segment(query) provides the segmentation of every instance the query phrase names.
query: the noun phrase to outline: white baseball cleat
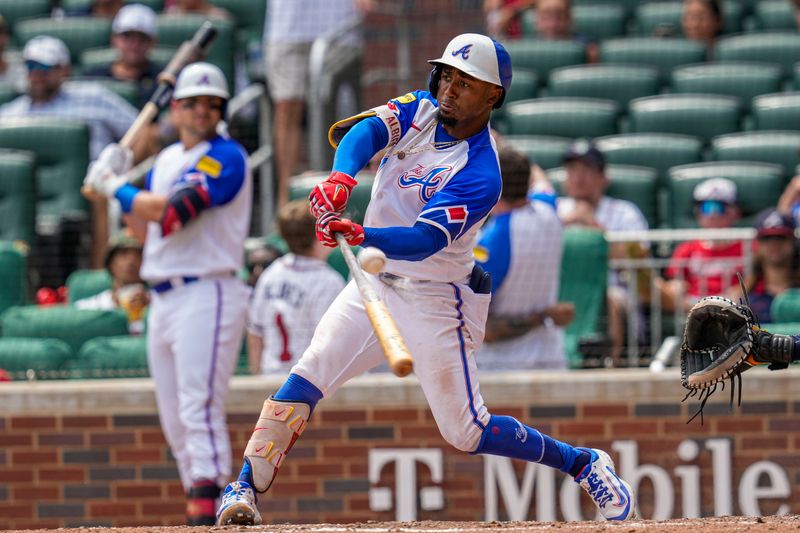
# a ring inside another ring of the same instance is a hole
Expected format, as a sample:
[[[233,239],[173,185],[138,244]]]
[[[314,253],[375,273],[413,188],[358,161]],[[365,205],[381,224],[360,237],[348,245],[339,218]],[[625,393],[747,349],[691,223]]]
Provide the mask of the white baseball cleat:
[[[262,523],[261,517],[256,505],[256,499],[254,491],[248,483],[241,481],[236,481],[227,485],[222,495],[222,501],[217,513],[217,526],[234,525],[258,525]]]
[[[616,474],[614,462],[607,453],[598,449],[578,448],[591,454],[591,460],[575,479],[587,492],[606,520],[621,521],[636,518],[636,500],[630,485]]]

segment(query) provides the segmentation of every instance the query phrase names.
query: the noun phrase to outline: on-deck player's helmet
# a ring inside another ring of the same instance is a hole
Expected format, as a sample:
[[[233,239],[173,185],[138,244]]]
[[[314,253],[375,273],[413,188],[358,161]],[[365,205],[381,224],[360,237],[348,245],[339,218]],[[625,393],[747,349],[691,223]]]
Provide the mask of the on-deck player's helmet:
[[[228,101],[230,97],[225,77],[219,68],[212,64],[204,62],[196,62],[185,67],[178,76],[172,98],[176,100],[190,97],[203,95],[220,97]]]
[[[434,66],[429,78],[429,90],[435,97],[438,89],[442,65],[451,66],[480,80],[502,87],[503,91],[500,99],[492,106],[496,109],[501,107],[512,82],[512,69],[510,57],[503,45],[487,36],[479,34],[468,33],[459,35],[452,39],[444,50],[441,58],[429,60]]]

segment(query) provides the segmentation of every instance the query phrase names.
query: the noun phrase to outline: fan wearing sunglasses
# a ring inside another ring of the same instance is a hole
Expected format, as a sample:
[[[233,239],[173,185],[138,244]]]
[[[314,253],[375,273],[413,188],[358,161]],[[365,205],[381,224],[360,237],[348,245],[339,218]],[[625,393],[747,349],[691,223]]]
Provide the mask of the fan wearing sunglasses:
[[[744,247],[742,240],[708,240],[700,239],[682,243],[676,247],[665,274],[667,279],[657,281],[661,286],[663,309],[670,312],[688,309],[702,297],[710,295],[723,295],[731,286],[738,286],[736,272],[743,272]],[[725,178],[712,178],[699,183],[692,192],[695,203],[694,212],[699,227],[706,229],[721,229],[733,227],[740,217],[740,210],[737,204],[737,188],[734,182]]]

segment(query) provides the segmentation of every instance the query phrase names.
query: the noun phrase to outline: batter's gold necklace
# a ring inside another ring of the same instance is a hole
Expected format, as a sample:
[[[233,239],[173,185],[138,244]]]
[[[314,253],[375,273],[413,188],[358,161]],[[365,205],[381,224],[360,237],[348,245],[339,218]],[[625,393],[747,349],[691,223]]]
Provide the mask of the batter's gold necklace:
[[[402,160],[409,155],[426,151],[435,150],[442,150],[447,149],[462,143],[465,139],[460,139],[453,141],[427,141],[431,133],[431,129],[437,125],[438,121],[434,120],[419,134],[420,141],[394,153],[399,160]],[[432,134],[435,136],[435,132]]]

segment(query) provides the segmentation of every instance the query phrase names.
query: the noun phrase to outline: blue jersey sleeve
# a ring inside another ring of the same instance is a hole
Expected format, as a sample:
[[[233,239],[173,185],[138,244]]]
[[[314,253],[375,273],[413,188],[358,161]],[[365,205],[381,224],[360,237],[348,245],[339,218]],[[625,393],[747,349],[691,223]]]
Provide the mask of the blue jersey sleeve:
[[[152,174],[153,172],[152,167],[147,173],[145,177],[144,186],[144,190],[150,191],[152,186],[151,184],[152,180]]]
[[[490,273],[492,280],[492,294],[496,293],[501,286],[509,270],[511,258],[511,241],[510,230],[511,212],[493,218],[482,231],[478,244],[474,252],[476,262],[482,266],[484,270]]]
[[[334,157],[333,170],[344,173],[353,177],[364,167],[375,154],[386,146],[388,142],[388,136],[387,131],[380,119],[373,116],[360,121],[347,132],[339,144]]]
[[[417,220],[437,227],[446,235],[448,245],[465,233],[475,224],[484,219],[498,201],[501,190],[501,183],[499,167],[493,150],[489,150],[477,157],[478,161],[473,162],[453,176],[444,188],[436,192],[420,214]]]
[[[243,149],[235,142],[217,136],[212,142],[210,150],[199,159],[195,166],[186,172],[179,181],[177,185],[201,186],[209,192],[211,207],[224,205],[232,200],[240,190],[244,183],[246,168],[246,162]]]

